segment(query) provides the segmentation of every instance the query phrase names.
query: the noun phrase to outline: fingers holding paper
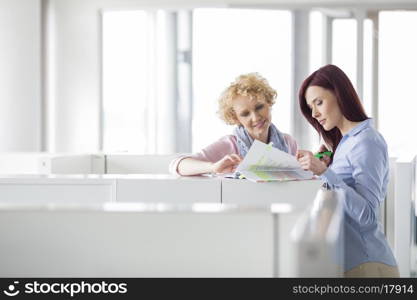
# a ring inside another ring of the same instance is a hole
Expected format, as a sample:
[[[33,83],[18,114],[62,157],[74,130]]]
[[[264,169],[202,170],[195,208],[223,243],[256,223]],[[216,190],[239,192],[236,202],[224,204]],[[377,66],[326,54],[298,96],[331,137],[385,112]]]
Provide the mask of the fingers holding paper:
[[[311,151],[303,150],[298,150],[296,154],[297,161],[298,161],[302,169],[313,172],[313,174],[318,175],[320,175],[325,172],[327,168],[327,164],[319,159],[315,157]]]
[[[235,170],[242,160],[242,159],[239,155],[235,154],[231,154],[225,156],[220,160],[213,164],[213,172],[216,173],[230,173],[235,171]]]

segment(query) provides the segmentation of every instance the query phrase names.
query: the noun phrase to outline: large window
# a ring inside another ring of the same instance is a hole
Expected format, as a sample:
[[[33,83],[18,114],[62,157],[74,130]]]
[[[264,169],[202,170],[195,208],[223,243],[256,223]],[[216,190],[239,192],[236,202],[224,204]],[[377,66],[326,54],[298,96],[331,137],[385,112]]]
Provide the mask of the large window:
[[[309,34],[310,38],[309,42],[310,48],[310,53],[309,60],[310,64],[309,69],[309,73],[313,72],[319,68],[324,65],[324,53],[323,55],[324,47],[324,35],[323,37],[324,25],[323,14],[319,11],[312,11],[310,14]]]
[[[372,73],[373,69],[373,48],[377,45],[374,45],[374,40],[373,23],[369,18],[364,21],[364,35],[363,70],[363,94],[362,98],[364,107],[368,117],[374,117],[373,113],[372,104],[374,95],[373,94],[373,80],[375,80]]]
[[[103,150],[107,152],[131,152],[145,154],[165,154],[175,152],[175,127],[177,90],[176,69],[176,14],[166,10],[148,11],[111,11],[103,13],[103,140]]]
[[[116,12],[104,12],[103,17],[103,133],[103,149],[108,152],[119,151],[131,151],[146,154],[148,141],[146,132],[147,124],[147,113],[149,89],[148,90],[149,69],[147,64],[149,60],[149,53],[147,49],[149,42],[149,27],[147,21],[147,14],[143,11],[120,11]]]
[[[177,86],[179,93],[186,80],[190,80],[193,89],[192,136],[192,150],[196,151],[231,131],[233,127],[227,127],[217,116],[217,100],[223,90],[241,73],[257,72],[264,76],[278,93],[277,102],[273,109],[273,121],[283,132],[289,132],[290,126],[291,53],[291,15],[288,11],[236,9],[197,9],[193,11],[192,33],[192,78],[180,78],[185,72],[179,72],[184,61],[178,55],[179,61],[174,55],[170,62],[176,65],[177,73],[175,67],[163,69],[170,55],[176,51],[180,54],[181,39],[168,40],[175,35],[175,30],[184,30],[183,25],[168,33],[156,13],[144,11],[128,11],[104,12],[103,17],[103,150],[108,152],[117,151],[130,151],[140,153],[153,153],[156,142],[169,139],[162,136],[161,124],[169,118],[179,121],[184,109],[180,104],[174,89],[165,88]],[[186,132],[176,132],[175,123],[166,133],[174,131],[177,135]],[[161,96],[171,104],[165,105],[160,101]],[[181,32],[177,31],[177,36],[181,38]],[[172,77],[161,76],[172,73]]]
[[[291,99],[292,83],[292,34],[297,34],[297,28],[292,29],[292,16],[291,11],[251,9],[215,9],[203,8],[185,12],[189,18],[181,24],[181,13],[170,11],[116,11],[103,13],[103,151],[129,151],[139,153],[155,153],[174,152],[179,143],[184,144],[180,151],[196,152],[226,134],[232,133],[233,127],[223,123],[217,115],[219,95],[238,76],[245,73],[257,72],[266,78],[278,94],[277,101],[273,109],[273,121],[281,131],[290,133],[291,123],[291,105],[297,105],[296,99]],[[317,10],[310,13],[310,66],[305,66],[306,72],[315,70],[327,61],[337,65],[345,71],[356,87],[362,76],[362,99],[368,116],[377,117],[379,128],[388,143],[391,156],[417,152],[413,129],[417,127],[414,111],[417,107],[414,90],[414,72],[417,68],[417,40],[415,33],[417,26],[417,11],[387,11],[379,13],[379,31],[374,32],[373,21],[361,12],[359,17],[353,12],[336,13],[332,10]],[[358,20],[363,22],[363,52],[357,53],[361,34]],[[375,62],[379,69],[378,76],[374,76]],[[358,67],[363,69],[363,74],[358,76]],[[374,54],[379,55],[379,61],[375,60]],[[378,117],[372,114],[378,110]],[[186,135],[187,139],[178,139]]]
[[[355,19],[334,19],[333,22],[333,35],[332,39],[333,43],[332,48],[332,63],[336,65],[342,69],[347,75],[356,87],[356,67],[357,51],[356,28],[357,24]]]
[[[332,63],[344,70],[354,85],[358,86],[357,69],[357,61],[359,58],[357,51],[357,40],[358,20],[352,18],[352,14],[347,11],[343,12],[344,16],[340,13],[333,16],[330,11],[323,10],[325,12],[317,11],[311,11],[310,16],[310,72],[314,71],[325,64],[327,58]],[[373,59],[374,37],[373,26],[372,20],[365,18],[363,21],[363,70],[362,93],[361,98],[368,116],[372,117],[373,85]],[[330,51],[329,55],[325,55],[325,51]],[[329,42],[329,49],[325,48]],[[324,35],[331,34],[330,38]]]
[[[274,106],[272,115],[273,121],[281,131],[288,132],[290,127],[290,118],[291,60],[291,13],[287,11],[267,10],[231,9],[195,9],[193,16],[193,75],[194,97],[193,122],[193,151],[197,151],[224,135],[232,132],[233,127],[225,125],[217,116],[217,101],[221,93],[238,75],[251,72],[257,72],[267,79],[271,86],[278,92],[277,101]]]

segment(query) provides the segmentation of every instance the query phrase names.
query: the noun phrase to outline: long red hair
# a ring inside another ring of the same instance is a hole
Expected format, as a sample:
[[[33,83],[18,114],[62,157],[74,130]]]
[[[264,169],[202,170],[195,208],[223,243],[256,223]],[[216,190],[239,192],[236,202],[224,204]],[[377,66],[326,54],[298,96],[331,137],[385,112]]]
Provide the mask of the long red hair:
[[[340,130],[336,127],[328,131],[325,130],[316,119],[312,117],[312,110],[307,104],[305,97],[305,94],[308,87],[313,86],[318,86],[331,91],[335,94],[339,108],[344,117],[349,121],[358,122],[368,119],[360,100],[351,82],[345,73],[341,69],[334,65],[329,64],[318,69],[305,79],[300,88],[299,93],[299,103],[301,111],[309,123],[314,127],[330,149],[335,152],[338,145],[342,137]]]

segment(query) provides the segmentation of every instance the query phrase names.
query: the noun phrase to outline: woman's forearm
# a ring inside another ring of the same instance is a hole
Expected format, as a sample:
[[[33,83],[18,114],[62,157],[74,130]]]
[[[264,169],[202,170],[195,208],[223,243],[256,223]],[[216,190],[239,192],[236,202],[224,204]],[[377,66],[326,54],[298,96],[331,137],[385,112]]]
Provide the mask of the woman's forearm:
[[[211,173],[213,169],[213,163],[207,161],[203,161],[191,158],[183,158],[178,165],[177,170],[179,175],[187,176],[192,175],[197,175],[207,173]]]

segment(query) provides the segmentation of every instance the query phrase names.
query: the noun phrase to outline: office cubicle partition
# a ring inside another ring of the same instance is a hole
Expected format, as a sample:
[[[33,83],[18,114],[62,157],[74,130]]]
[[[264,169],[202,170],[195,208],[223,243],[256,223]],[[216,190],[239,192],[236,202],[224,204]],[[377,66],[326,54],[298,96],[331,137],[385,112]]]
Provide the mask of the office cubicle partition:
[[[105,156],[102,154],[85,154],[65,153],[55,154],[44,152],[13,152],[11,153],[0,153],[0,174],[10,175],[13,174],[19,175],[26,174],[36,175],[43,174],[47,175],[52,174],[104,174],[105,170]]]
[[[276,276],[276,267],[274,235],[285,234],[275,227],[279,213],[273,214],[267,210],[237,208],[206,204],[202,205],[180,206],[133,204],[122,204],[82,207],[37,207],[15,208],[3,206],[0,211],[0,247],[2,251],[0,258],[0,276],[5,277],[269,277]]]
[[[170,162],[178,156],[178,154],[164,155],[146,155],[124,154],[105,154],[105,173],[108,174],[169,174],[169,166]]]
[[[175,199],[175,203],[182,201],[186,203],[203,202],[264,205],[279,202],[289,202],[300,208],[309,205],[310,199],[305,195],[312,195],[320,181],[276,183],[262,186],[248,182],[232,180],[223,180],[219,182],[211,182],[205,178],[182,178],[181,182],[166,175],[164,182],[173,189],[159,188],[161,178],[152,177],[146,178],[141,175],[105,175],[89,176],[84,174],[89,173],[123,172],[127,173],[138,172],[161,173],[173,157],[164,155],[165,160],[160,160],[157,156],[113,155],[48,155],[40,153],[23,153],[19,154],[0,154],[1,167],[0,173],[12,173],[37,174],[36,170],[42,174],[58,173],[62,174],[85,173],[75,177],[55,176],[14,176],[3,175],[0,179],[0,190],[1,202],[16,203],[67,203],[74,202],[83,203],[115,201],[142,202],[160,202],[161,198]],[[391,158],[390,165],[391,175],[386,202],[381,211],[381,220],[387,237],[399,264],[401,275],[406,277],[417,273],[416,223],[415,216],[415,160],[403,159],[396,161]],[[179,197],[179,189],[183,186],[195,188],[200,192],[187,193],[185,198]],[[254,188],[265,191],[255,198],[252,192]],[[144,160],[149,164],[147,170],[141,167]],[[156,160],[160,163],[156,169],[151,169]],[[202,186],[210,190],[203,191]],[[268,194],[266,198],[263,194]]]
[[[294,276],[295,249],[297,245],[291,242],[289,232],[299,215],[288,205],[276,204],[266,208],[211,204],[178,205],[174,206],[163,204],[108,203],[103,205],[93,204],[86,206],[30,206],[20,207],[3,204],[0,208],[0,245],[2,252],[0,259],[0,276],[5,277],[261,277],[283,277]],[[338,218],[332,214],[338,211],[330,209],[331,213],[318,213],[315,218],[331,218],[329,229]],[[320,266],[315,271],[316,276],[330,275],[322,271],[327,269]],[[302,269],[298,275],[306,274]],[[302,268],[306,264],[296,264]],[[317,240],[321,247],[323,241]],[[309,243],[314,244],[314,238]],[[323,258],[319,256],[311,259]]]
[[[40,152],[25,152],[21,153],[17,152],[9,152],[7,153],[0,153],[0,174],[40,174],[41,166],[41,160],[48,154]]]
[[[121,153],[58,153],[34,152],[32,153],[29,152],[25,153],[0,153],[0,174],[169,174],[169,165],[172,160],[180,155],[179,154],[163,155],[144,155]]]
[[[41,158],[39,163],[40,167],[39,172],[41,174],[105,174],[105,155],[97,153],[95,154],[63,154],[50,154],[45,156]]]

